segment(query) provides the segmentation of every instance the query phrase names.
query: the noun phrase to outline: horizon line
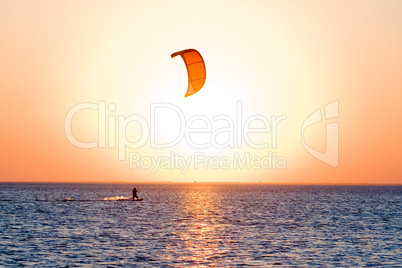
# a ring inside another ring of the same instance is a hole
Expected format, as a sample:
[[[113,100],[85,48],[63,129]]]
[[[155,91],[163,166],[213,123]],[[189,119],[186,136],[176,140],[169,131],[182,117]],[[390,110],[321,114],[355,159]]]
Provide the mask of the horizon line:
[[[43,183],[66,184],[240,184],[273,185],[368,185],[379,186],[383,185],[396,186],[401,186],[402,183],[350,183],[351,182],[345,183],[323,182],[322,183],[310,182],[240,182],[232,181],[228,182],[210,181],[197,181],[196,183],[193,181],[189,182],[177,181],[0,181],[0,185],[2,183]]]

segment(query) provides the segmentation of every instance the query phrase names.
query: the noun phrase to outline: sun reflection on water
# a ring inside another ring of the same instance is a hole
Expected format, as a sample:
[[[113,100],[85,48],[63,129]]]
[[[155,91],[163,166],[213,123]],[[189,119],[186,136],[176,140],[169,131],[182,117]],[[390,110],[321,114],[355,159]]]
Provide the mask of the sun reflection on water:
[[[222,212],[219,206],[219,199],[216,192],[204,187],[197,185],[189,188],[184,197],[183,201],[180,205],[179,215],[179,235],[183,249],[182,250],[184,254],[180,255],[180,261],[198,267],[202,267],[209,263],[213,263],[221,260],[224,255],[229,251],[228,246],[224,244],[228,237],[228,231],[227,226],[224,222]]]

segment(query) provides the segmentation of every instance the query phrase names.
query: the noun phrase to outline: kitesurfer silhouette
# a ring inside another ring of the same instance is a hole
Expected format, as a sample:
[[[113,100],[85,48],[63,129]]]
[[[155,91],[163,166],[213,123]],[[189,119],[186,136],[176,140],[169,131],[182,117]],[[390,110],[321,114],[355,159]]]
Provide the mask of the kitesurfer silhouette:
[[[133,197],[133,201],[137,199],[138,201],[139,197],[137,195],[137,190],[135,187],[132,191]]]

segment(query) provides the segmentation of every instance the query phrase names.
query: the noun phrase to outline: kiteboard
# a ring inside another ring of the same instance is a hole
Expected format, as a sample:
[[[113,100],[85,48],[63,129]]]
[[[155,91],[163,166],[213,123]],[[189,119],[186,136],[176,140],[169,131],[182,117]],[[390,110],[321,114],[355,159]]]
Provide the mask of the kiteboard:
[[[133,198],[124,198],[120,199],[115,200],[117,201],[143,201],[143,198],[135,199],[133,200]]]

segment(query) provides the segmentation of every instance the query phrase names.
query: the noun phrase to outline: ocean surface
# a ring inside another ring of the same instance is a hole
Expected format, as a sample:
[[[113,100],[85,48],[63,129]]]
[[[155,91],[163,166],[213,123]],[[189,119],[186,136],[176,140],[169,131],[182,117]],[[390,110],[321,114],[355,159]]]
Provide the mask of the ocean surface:
[[[33,267],[194,267],[312,267],[402,267],[402,186],[340,186],[235,184],[56,184],[0,183],[0,267],[26,266]],[[129,198],[134,185],[138,188],[138,195],[145,200],[138,202],[116,200],[122,198]]]

